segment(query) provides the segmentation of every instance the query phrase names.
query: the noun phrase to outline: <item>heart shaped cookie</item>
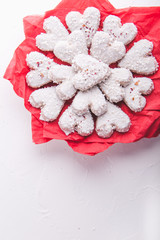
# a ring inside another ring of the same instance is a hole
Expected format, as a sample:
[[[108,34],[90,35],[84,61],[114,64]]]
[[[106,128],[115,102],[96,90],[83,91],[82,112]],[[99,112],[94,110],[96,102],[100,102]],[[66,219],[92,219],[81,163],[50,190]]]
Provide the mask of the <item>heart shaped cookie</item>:
[[[109,64],[114,63],[121,59],[125,55],[126,51],[125,47],[123,43],[118,41],[114,41],[110,36],[109,34],[102,31],[100,31],[96,33],[93,38],[91,48],[91,55],[99,60],[103,61],[104,63]]]
[[[79,115],[82,115],[86,113],[90,110],[97,116],[99,116],[106,112],[107,110],[107,105],[106,100],[104,96],[100,90],[97,86],[95,86],[89,90],[84,92],[79,91],[75,97],[72,103],[72,107],[75,113]]]
[[[28,54],[27,55],[26,60],[27,64],[31,70],[27,73],[26,78],[27,85],[33,88],[37,88],[42,86],[52,81],[49,77],[48,74],[49,71],[52,66],[56,66],[56,63],[53,62],[53,60],[47,57],[43,54],[35,51]]]
[[[87,136],[91,134],[93,132],[94,128],[94,122],[92,116],[90,112],[88,112],[85,114],[81,116],[76,115],[73,110],[72,107],[73,106],[68,107],[61,116],[58,123],[62,131],[67,135],[68,135],[76,131],[82,136]]]
[[[116,103],[122,101],[125,95],[125,87],[130,84],[133,78],[132,74],[128,69],[122,68],[114,68],[116,69],[111,69],[111,74],[107,80],[98,85],[107,98],[111,103]]]
[[[85,91],[103,81],[109,77],[110,73],[110,69],[106,63],[101,62],[89,55],[80,54],[76,56],[73,61],[73,65],[72,65],[74,69],[77,74],[72,78],[73,82],[75,88],[82,91]]]
[[[88,53],[88,51],[85,38],[83,32],[79,30],[75,30],[77,31],[72,32],[68,37],[66,41],[59,41],[56,45],[54,49],[54,53],[56,56],[56,57],[65,62],[72,64],[72,61],[75,56],[82,53],[87,55]]]
[[[112,15],[110,15],[104,20],[103,25],[103,31],[109,34],[112,38],[116,40],[124,43],[124,45],[126,45],[130,43],[135,38],[137,34],[137,30],[136,26],[132,23],[125,23],[122,27],[121,20],[119,17]]]
[[[76,11],[72,11],[67,14],[66,18],[66,22],[69,29],[72,32],[76,30],[82,30],[85,35],[86,40],[88,48],[90,46],[92,39],[96,31],[98,30],[100,22],[100,13],[98,9],[93,7],[87,7],[83,14],[80,14],[80,13]]]
[[[50,17],[45,19],[44,22],[43,27],[46,32],[47,33],[42,33],[36,37],[36,44],[38,48],[44,51],[53,51],[56,43],[60,40],[65,40],[69,34],[65,27],[64,26],[59,19],[60,18],[54,17],[56,16],[52,16]]]
[[[103,138],[108,138],[112,135],[114,131],[122,132],[126,132],[129,130],[130,126],[130,120],[128,116],[117,106],[108,102],[107,103],[107,112],[104,114],[98,117],[96,123],[96,131],[98,135],[99,136]]]
[[[138,74],[149,75],[155,73],[158,69],[158,64],[155,58],[155,57],[152,56],[153,44],[153,43],[145,39],[144,39],[135,43],[133,47],[127,52],[123,59],[119,62],[118,66],[124,68],[130,69],[133,72]]]
[[[63,101],[60,99],[58,97],[56,93],[56,87],[46,87],[48,88],[44,88],[36,90],[30,95],[29,100],[30,103],[33,107],[41,109],[40,120],[47,121],[47,122],[55,120],[58,116],[62,109],[64,105],[64,101]]]
[[[77,90],[76,88],[75,90],[72,79],[75,74],[73,67],[64,65],[59,65],[57,64],[50,69],[48,74],[49,78],[54,82],[52,83],[57,83],[58,85],[56,88],[56,92],[58,96],[61,100],[68,100],[72,98],[75,94]]]
[[[135,112],[139,112],[142,111],[146,104],[146,100],[144,96],[143,98],[143,95],[147,95],[151,93],[153,91],[154,87],[154,85],[151,79],[149,78],[144,77],[142,78],[134,78],[131,84],[129,85],[125,88],[125,92],[124,101],[129,108],[133,111]]]

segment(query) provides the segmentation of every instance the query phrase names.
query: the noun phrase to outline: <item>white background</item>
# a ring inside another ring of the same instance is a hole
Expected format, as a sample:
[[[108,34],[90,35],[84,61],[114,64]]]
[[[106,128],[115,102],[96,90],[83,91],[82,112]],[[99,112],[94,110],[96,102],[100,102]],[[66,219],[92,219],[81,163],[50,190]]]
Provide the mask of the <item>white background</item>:
[[[56,0],[47,0],[43,1],[33,0],[24,1],[20,0],[6,0],[1,3],[0,14],[1,33],[0,44],[0,148],[0,240],[107,240],[160,240],[159,228],[160,222],[160,156],[159,137],[152,139],[144,139],[136,143],[128,144],[116,144],[106,151],[94,157],[83,156],[72,151],[64,141],[54,141],[41,145],[36,145],[32,143],[30,119],[30,113],[23,107],[23,101],[14,92],[11,84],[2,77],[15,49],[24,40],[22,18],[27,15],[43,14],[47,10],[51,9],[60,1]],[[110,0],[115,7],[142,6],[160,6],[160,0]]]

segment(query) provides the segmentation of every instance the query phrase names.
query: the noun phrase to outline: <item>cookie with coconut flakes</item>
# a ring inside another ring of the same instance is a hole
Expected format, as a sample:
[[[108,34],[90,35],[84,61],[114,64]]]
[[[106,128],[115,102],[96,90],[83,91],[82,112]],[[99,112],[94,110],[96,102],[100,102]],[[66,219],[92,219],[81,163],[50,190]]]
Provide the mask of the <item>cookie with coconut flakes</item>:
[[[53,81],[49,78],[48,73],[51,67],[56,65],[57,64],[53,62],[53,60],[47,57],[43,54],[35,51],[28,54],[27,55],[26,60],[27,64],[31,70],[27,73],[26,78],[27,85],[33,88],[38,88],[50,82],[52,82]]]
[[[111,69],[111,74],[108,79],[100,84],[99,85],[100,88],[105,95],[108,100],[112,103],[116,103],[122,101],[125,95],[125,87],[130,84],[133,79],[132,73],[127,69],[123,68],[113,68],[115,69]]]
[[[110,69],[106,63],[101,62],[89,55],[79,54],[73,60],[73,65],[72,65],[75,71],[76,72],[77,72],[73,78],[73,83],[75,88],[82,91],[85,91],[100,83],[109,77],[110,73]]]
[[[118,61],[123,58],[126,52],[126,50],[125,45],[121,42],[113,39],[108,33],[101,31],[97,31],[92,40],[92,43],[90,51],[92,56],[101,61],[109,65]]]
[[[103,31],[109,34],[113,39],[121,42],[125,44],[123,45],[128,45],[129,43],[133,41],[136,36],[138,31],[137,32],[137,27],[132,23],[126,23],[122,25],[121,20],[119,17],[112,15],[108,15],[110,16],[107,16],[103,23]]]
[[[86,8],[83,14],[80,13],[76,11],[72,11],[67,14],[66,19],[66,23],[70,31],[72,32],[76,30],[82,30],[85,36],[88,48],[89,47],[90,47],[92,39],[97,30],[98,30],[100,22],[100,13],[98,9],[94,7],[90,7]]]
[[[75,56],[79,54],[88,54],[88,48],[87,50],[86,40],[84,35],[82,31],[78,30],[77,30],[75,31],[74,31],[68,36],[66,40],[60,41],[55,45],[54,52],[55,56],[61,60],[67,63],[72,64],[72,62]]]
[[[152,42],[145,39],[143,39],[135,43],[134,44],[134,45],[126,54],[123,59],[119,62],[118,66],[122,68],[126,68],[130,70],[135,73],[139,74],[146,75],[154,74],[158,69],[158,64],[155,58],[152,54],[153,47],[153,43]]]
[[[72,107],[75,113],[79,115],[82,115],[88,112],[89,110],[97,116],[99,116],[103,114],[107,111],[107,102],[103,94],[97,86],[94,87],[84,92],[79,91],[73,100],[72,105]]]
[[[134,78],[132,82],[125,88],[125,92],[124,101],[129,108],[133,111],[135,112],[139,112],[142,111],[146,104],[146,100],[144,96],[142,95],[147,95],[151,93],[153,91],[154,87],[153,81],[149,78],[143,77],[141,78]]]
[[[50,17],[45,19],[43,25],[44,31],[45,29],[46,33],[42,33],[38,35],[37,35],[36,39],[36,43],[37,47],[43,51],[53,51],[55,46],[58,41],[62,40],[66,40],[69,34],[67,30],[61,22],[60,19],[54,16],[50,16]]]
[[[99,137],[104,138],[108,138],[116,131],[123,133],[128,131],[131,125],[130,120],[127,114],[126,114],[117,106],[111,103],[107,102],[107,112],[97,118],[96,123],[96,131]]]
[[[44,88],[36,90],[30,95],[29,100],[30,104],[34,107],[36,108],[40,108],[41,110],[40,116],[40,120],[46,121],[48,122],[53,121],[57,118],[61,111],[63,107],[65,102],[58,98],[56,91],[56,87],[46,87],[48,88]]]
[[[94,129],[94,121],[92,116],[90,112],[87,112],[87,113],[80,116],[76,114],[73,110],[72,106],[69,106],[63,113],[60,118],[58,123],[62,131],[67,135],[68,135],[76,131],[79,135],[83,136],[87,136],[91,134],[93,134],[92,133]]]
[[[68,100],[70,99],[76,94],[77,90],[74,86],[73,83],[72,79],[75,74],[75,72],[72,66],[62,65],[58,65],[58,64],[54,66],[49,70],[49,75],[48,73],[49,78],[54,82],[52,83],[56,83],[59,85],[56,87],[56,91],[58,96],[61,100]]]

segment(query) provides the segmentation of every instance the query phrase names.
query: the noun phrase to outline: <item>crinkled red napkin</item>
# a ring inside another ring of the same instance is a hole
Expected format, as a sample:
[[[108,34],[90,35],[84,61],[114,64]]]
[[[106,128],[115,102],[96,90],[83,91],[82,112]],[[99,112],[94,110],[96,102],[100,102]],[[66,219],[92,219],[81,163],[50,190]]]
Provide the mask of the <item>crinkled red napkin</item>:
[[[132,22],[138,27],[138,34],[136,38],[133,42],[144,38],[152,41],[154,45],[153,54],[160,65],[160,7],[133,7],[121,9],[115,9],[107,0],[62,0],[60,4],[53,10],[46,12],[44,16],[29,16],[24,18],[24,30],[26,38],[25,39],[16,50],[12,59],[5,73],[4,78],[8,79],[13,85],[15,91],[20,97],[24,98],[25,107],[32,113],[32,131],[33,141],[38,144],[46,142],[55,139],[59,139],[67,141],[68,144],[73,150],[82,154],[94,155],[105,150],[112,145],[119,142],[124,143],[128,143],[137,141],[144,137],[149,138],[158,136],[160,133],[160,70],[150,77],[154,83],[155,87],[154,91],[148,96],[146,96],[147,104],[143,111],[138,113],[134,113],[121,102],[121,109],[130,117],[132,125],[128,133],[120,133],[116,132],[108,139],[102,139],[94,132],[91,136],[83,137],[75,133],[66,136],[61,130],[58,125],[58,119],[51,123],[44,122],[39,120],[40,110],[32,107],[28,102],[29,97],[33,89],[27,86],[26,81],[26,74],[28,73],[29,69],[26,64],[26,55],[32,51],[40,51],[36,46],[35,41],[35,37],[42,32],[44,32],[43,27],[43,23],[44,19],[52,15],[57,16],[67,28],[64,18],[68,12],[75,10],[82,13],[87,7],[95,7],[99,9],[101,13],[101,27],[104,20],[110,13],[121,18],[122,23]],[[46,55],[52,58],[56,57],[51,53],[46,53]],[[132,43],[126,48],[129,48],[134,44]],[[63,111],[68,107],[68,102]]]

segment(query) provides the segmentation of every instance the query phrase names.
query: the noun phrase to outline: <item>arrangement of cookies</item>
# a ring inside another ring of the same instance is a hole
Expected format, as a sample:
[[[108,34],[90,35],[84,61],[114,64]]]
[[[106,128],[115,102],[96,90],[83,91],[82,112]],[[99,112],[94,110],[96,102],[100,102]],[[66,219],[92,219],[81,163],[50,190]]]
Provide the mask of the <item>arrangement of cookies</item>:
[[[89,136],[95,130],[99,137],[104,138],[108,138],[116,131],[123,133],[129,131],[131,124],[130,117],[116,104],[123,101],[132,112],[139,112],[143,110],[146,104],[146,98],[143,96],[149,94],[154,90],[154,85],[151,79],[145,76],[154,74],[158,69],[158,64],[155,58],[152,54],[153,44],[151,41],[145,39],[135,42],[133,46],[126,52],[126,46],[134,40],[138,32],[137,27],[132,23],[126,23],[122,25],[121,20],[117,16],[111,15],[107,16],[103,23],[103,29],[99,31],[100,19],[100,13],[98,9],[93,7],[87,7],[83,14],[76,11],[69,12],[66,16],[66,22],[68,29],[61,23],[60,19],[54,16],[45,19],[43,25],[45,32],[36,37],[36,45],[42,51],[52,51],[57,58],[61,60],[65,64],[58,64],[52,59],[37,51],[30,52],[27,56],[26,61],[30,70],[26,76],[26,82],[30,87],[35,89],[29,97],[29,102],[33,107],[41,109],[40,120],[48,122],[53,121],[59,117],[59,126],[64,133],[68,135],[76,131],[80,136]],[[66,101],[73,99],[71,105],[61,114]],[[133,77],[133,73],[144,75],[139,77]],[[114,63],[118,64],[116,68],[109,66]],[[49,83],[54,83],[54,86],[45,86]]]

